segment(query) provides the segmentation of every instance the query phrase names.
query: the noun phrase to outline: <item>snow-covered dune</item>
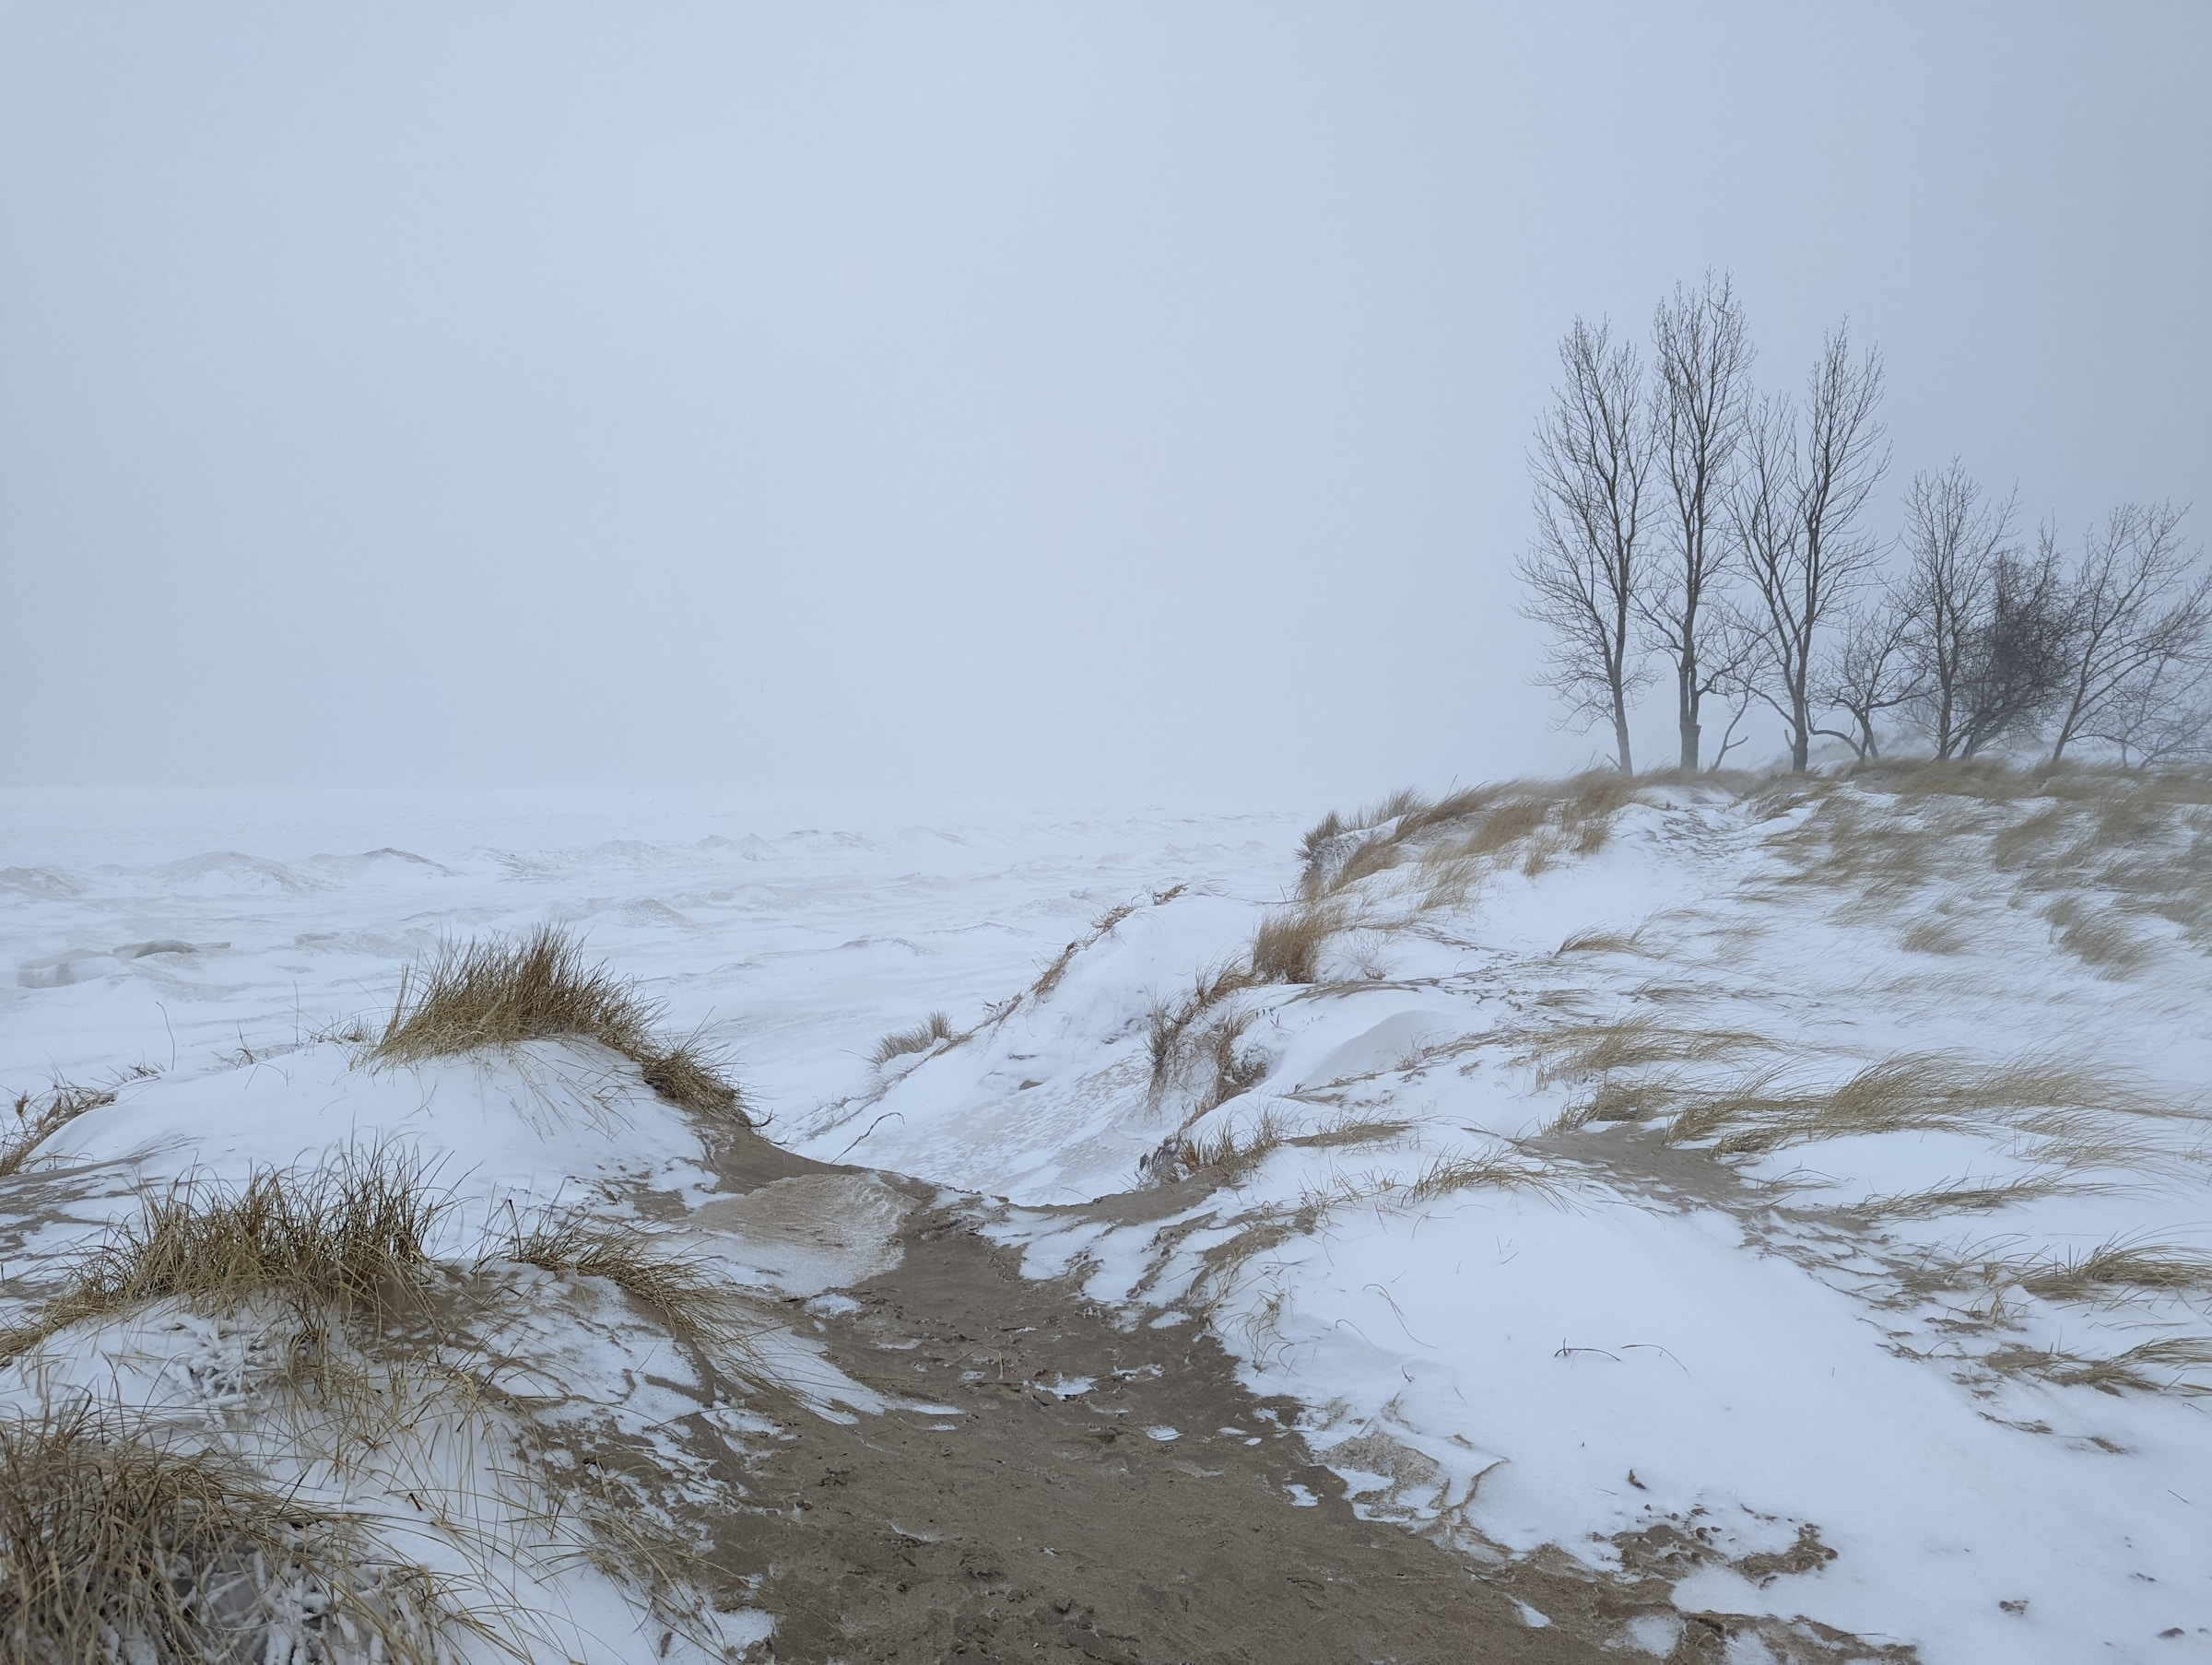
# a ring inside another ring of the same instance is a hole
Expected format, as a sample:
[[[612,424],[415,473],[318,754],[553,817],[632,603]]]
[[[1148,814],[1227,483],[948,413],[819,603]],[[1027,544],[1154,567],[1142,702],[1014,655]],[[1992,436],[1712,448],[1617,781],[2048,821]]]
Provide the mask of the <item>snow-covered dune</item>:
[[[863,1128],[869,1159],[1012,1200],[997,1228],[1040,1276],[1078,1270],[1088,1296],[1215,1328],[1260,1385],[1307,1403],[1312,1436],[1371,1512],[1515,1556],[1555,1544],[1601,1568],[1668,1577],[1680,1608],[1807,1619],[1943,1659],[2149,1659],[2212,1641],[2212,1434],[2207,1082],[2212,1080],[2212,819],[2201,784],[2078,780],[2043,793],[2003,774],[1904,772],[1838,787],[1648,787],[1625,800],[1509,791],[1399,838],[1394,819],[1324,851],[1310,901],[1335,922],[1312,982],[1233,986],[1191,1013],[1193,975],[1236,967],[1267,910],[1189,893],[1136,908],[1076,953],[1056,980],[831,1119],[806,1147],[831,1149]],[[1138,1158],[1178,1134],[1200,1166],[1165,1217],[1131,1225],[1039,1209],[1135,1183]],[[1156,1071],[1149,1012],[1214,1038]],[[1218,1080],[1222,1036],[1257,1080]]]
[[[1300,845],[1298,819],[1142,817],[1018,827],[786,830],[692,804],[529,817],[519,808],[293,806],[259,840],[206,810],[161,829],[28,798],[0,819],[0,1080],[53,1124],[0,1186],[1,1325],[29,1323],[151,1195],[405,1151],[443,1199],[428,1254],[454,1290],[498,1291],[467,1343],[512,1363],[511,1405],[379,1372],[374,1391],[417,1429],[359,1461],[275,1432],[285,1313],[171,1299],[59,1328],[0,1365],[0,1394],[19,1410],[94,1393],[213,1439],[309,1498],[367,1518],[392,1556],[469,1589],[507,1578],[502,1636],[537,1658],[623,1659],[773,1649],[779,1587],[715,1608],[648,1557],[623,1560],[582,1506],[561,1529],[559,1457],[517,1474],[514,1417],[641,1458],[665,1493],[621,1492],[662,1559],[725,1499],[727,1466],[816,1421],[963,1425],[953,1405],[859,1379],[828,1351],[899,1266],[905,1223],[945,1210],[1135,1338],[1210,1334],[1338,1479],[1280,1483],[1278,1503],[1342,1508],[1424,1535],[1513,1600],[1526,1633],[1688,1659],[1865,1657],[1888,1647],[1932,1661],[2162,1659],[2212,1648],[2212,813],[2203,781],[1907,768],[1834,782],[1575,782],[1394,803]],[[659,1004],[666,1029],[727,1053],[769,1142],[741,1175],[712,1127],[657,1098],[626,1058],[567,1039],[397,1066],[367,1057],[404,967],[445,942],[547,923],[569,927]],[[514,1220],[577,1213],[711,1277],[744,1312],[740,1356],[703,1352],[614,1284],[503,1256]],[[1032,1397],[1091,1403],[1073,1367]]]

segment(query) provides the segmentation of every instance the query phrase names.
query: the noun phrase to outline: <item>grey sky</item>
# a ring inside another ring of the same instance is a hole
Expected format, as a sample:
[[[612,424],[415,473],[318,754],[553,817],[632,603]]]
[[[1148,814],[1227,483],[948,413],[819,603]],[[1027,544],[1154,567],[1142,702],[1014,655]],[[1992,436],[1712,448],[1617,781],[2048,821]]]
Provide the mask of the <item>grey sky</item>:
[[[2212,6],[16,6],[0,11],[0,606],[7,622],[0,783],[724,785],[850,799],[1341,801],[1397,785],[1579,766],[1594,744],[1555,731],[1509,570],[1529,526],[1524,455],[1562,329],[1578,311],[1641,332],[1662,289],[1711,265],[1734,270],[1770,385],[1795,385],[1836,318],[1886,351],[1896,462],[1883,527],[1911,471],[1950,457],[2073,529],[2120,498],[2194,498],[2196,539],[2212,527]]]

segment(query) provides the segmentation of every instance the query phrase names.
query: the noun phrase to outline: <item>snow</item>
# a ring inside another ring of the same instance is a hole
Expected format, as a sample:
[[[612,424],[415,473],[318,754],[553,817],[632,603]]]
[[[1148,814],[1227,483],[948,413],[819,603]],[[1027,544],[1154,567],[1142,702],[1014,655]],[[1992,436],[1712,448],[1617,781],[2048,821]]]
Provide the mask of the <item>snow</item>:
[[[2203,1084],[2212,1079],[2212,970],[2201,945],[2084,862],[2075,891],[2138,940],[2132,969],[2068,951],[2046,896],[1981,851],[2033,801],[1936,825],[1943,807],[1865,801],[1859,813],[1957,840],[1959,855],[1881,895],[1808,870],[1798,847],[1820,805],[1674,788],[1642,793],[1599,848],[1451,875],[1413,859],[1358,882],[1320,985],[1246,988],[1223,1002],[1265,1077],[1192,1123],[1290,1140],[1154,1219],[1076,1207],[1141,1185],[1138,1164],[1200,1106],[1196,1079],[1153,1086],[1150,1016],[1238,956],[1294,892],[1300,817],[1132,815],[983,827],[784,826],[738,805],[439,799],[124,802],[23,793],[0,804],[0,1085],[142,1074],[53,1137],[0,1209],[8,1285],[28,1299],[150,1188],[381,1143],[418,1149],[455,1192],[447,1251],[465,1255],[503,1208],[591,1201],[760,1299],[835,1314],[841,1290],[891,1269],[912,1195],[867,1173],[789,1178],[739,1197],[713,1192],[697,1130],[642,1089],[625,1061],[574,1042],[395,1071],[316,1034],[387,1009],[400,967],[445,937],[560,921],[666,1005],[670,1026],[726,1047],[770,1135],[804,1155],[920,1178],[969,1205],[1034,1277],[1072,1277],[1135,1325],[1204,1321],[1262,1391],[1303,1404],[1300,1429],[1366,1513],[1494,1557],[1557,1545],[1606,1577],[1660,1524],[1702,1546],[1672,1572],[1677,1609],[1808,1618],[1943,1662],[2161,1659],[2212,1640],[2212,1431],[2185,1352],[2120,1392],[2021,1366],[2027,1354],[2092,1360],[2206,1333],[2203,1289],[2049,1298],[2024,1286],[2036,1271],[2113,1241],[2212,1254]],[[1559,1131],[1559,1119],[1605,1084],[1812,1092],[1901,1053],[1977,1067],[2053,1060],[2115,1084],[2112,1105],[2072,1112],[2073,1156],[2031,1119],[1849,1131],[1720,1155],[1635,1129]],[[0,1395],[18,1402],[97,1380],[166,1417],[203,1423],[255,1393],[264,1326],[159,1307],[64,1334],[0,1370]],[[640,1441],[712,1391],[610,1292],[571,1281],[559,1312],[501,1339],[559,1412]],[[610,1577],[564,1565],[539,1658],[646,1658],[661,1629]],[[780,1322],[757,1337],[759,1362],[827,1417],[873,1416],[888,1407]],[[1578,1074],[1576,1038],[1628,1022],[1736,1039],[1732,1049]],[[2031,1178],[2048,1189],[1977,1211],[1879,1212],[1886,1198]],[[1543,1185],[1414,1190],[1441,1163],[1491,1155],[1542,1171]],[[959,1039],[872,1068],[873,1042],[941,1008]],[[1665,1613],[1641,1616],[1620,1644],[1664,1657],[1681,1626]],[[768,1616],[738,1613],[698,1647],[759,1643]],[[375,1507],[397,1519],[417,1451],[396,1457]],[[450,1499],[499,1491],[464,1462],[433,1475]],[[405,1554],[463,1573],[449,1550],[408,1538]]]

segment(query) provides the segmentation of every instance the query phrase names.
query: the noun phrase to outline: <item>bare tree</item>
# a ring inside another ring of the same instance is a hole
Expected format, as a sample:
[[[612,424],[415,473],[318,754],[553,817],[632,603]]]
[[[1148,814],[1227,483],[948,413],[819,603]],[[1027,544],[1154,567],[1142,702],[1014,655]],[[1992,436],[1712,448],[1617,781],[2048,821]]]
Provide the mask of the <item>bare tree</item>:
[[[1878,352],[1853,360],[1844,326],[1829,336],[1809,381],[1803,422],[1787,400],[1763,399],[1747,427],[1742,466],[1729,497],[1732,543],[1753,592],[1747,611],[1759,644],[1761,666],[1753,686],[1787,723],[1793,769],[1806,771],[1821,694],[1816,673],[1834,616],[1865,582],[1878,547],[1856,524],[1888,461],[1877,415],[1883,378]]]
[[[2198,571],[2198,553],[2184,550],[2179,527],[2186,510],[2128,503],[2112,511],[2101,529],[2091,529],[2067,593],[2068,651],[2050,756],[2055,763],[2073,743],[2088,737],[2118,746],[2123,755],[2175,756],[2193,749],[2205,729],[2201,712],[2207,635],[2212,633],[2212,574]],[[2048,529],[2043,535],[2046,553],[2055,541]]]
[[[1827,662],[1819,694],[1826,705],[1844,711],[1852,721],[1851,732],[1821,728],[1815,732],[1846,741],[1862,762],[1879,758],[1879,741],[1877,720],[1882,713],[1916,701],[1922,687],[1906,648],[1912,617],[1895,593],[1885,589],[1868,602],[1854,607],[1840,632],[1840,643]]]
[[[1660,516],[1667,558],[1649,568],[1639,607],[1648,640],[1676,667],[1680,768],[1694,771],[1700,765],[1701,698],[1727,681],[1726,667],[1710,662],[1720,651],[1725,619],[1710,594],[1723,577],[1726,486],[1747,413],[1746,378],[1754,355],[1729,278],[1709,273],[1695,294],[1677,285],[1673,297],[1657,307],[1653,326],[1656,380],[1653,393],[1652,428],[1656,465],[1666,496]]]
[[[1536,533],[1515,569],[1527,589],[1519,611],[1553,632],[1542,677],[1570,704],[1570,723],[1611,722],[1617,765],[1623,773],[1633,770],[1627,704],[1650,674],[1631,649],[1631,624],[1641,584],[1643,497],[1652,457],[1641,365],[1632,344],[1613,345],[1605,322],[1593,329],[1578,318],[1559,347],[1564,380],[1540,422],[1530,464],[1535,487]]]
[[[2068,665],[2067,585],[2054,547],[2047,541],[2035,557],[2010,550],[2000,552],[1992,562],[1987,606],[1968,639],[1954,714],[1958,756],[1972,757],[1998,741],[2033,733],[2058,700]]]
[[[2016,499],[1990,503],[1956,458],[1942,475],[1916,474],[1908,493],[1904,543],[1909,563],[1899,590],[1902,649],[1922,719],[1941,759],[1953,757],[1969,742],[1965,704],[1970,670],[1991,645],[1999,565],[2010,548]]]
[[[2095,726],[2083,732],[2086,737],[2108,742],[2117,749],[2122,765],[2149,767],[2204,759],[2212,747],[2212,677],[2203,661],[2176,661],[2125,686],[2106,707]]]

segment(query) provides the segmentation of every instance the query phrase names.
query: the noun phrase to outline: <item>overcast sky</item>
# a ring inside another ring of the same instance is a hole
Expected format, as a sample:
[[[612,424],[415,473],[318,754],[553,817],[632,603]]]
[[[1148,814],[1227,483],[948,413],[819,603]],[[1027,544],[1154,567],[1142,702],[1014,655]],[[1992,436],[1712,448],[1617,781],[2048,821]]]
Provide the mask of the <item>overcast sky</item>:
[[[847,801],[1335,803],[1390,788],[1582,766],[1604,742],[1559,731],[1510,571],[1530,529],[1525,453],[1562,331],[1578,311],[1641,334],[1662,291],[1712,266],[1734,272],[1770,386],[1795,386],[1835,321],[1885,351],[1896,468],[1878,505],[1888,532],[1907,476],[1951,457],[2070,530],[2125,498],[2194,499],[2194,540],[2212,528],[2212,6],[1127,6],[238,5],[0,6],[0,784],[718,785]],[[1644,711],[1651,746],[1672,729],[1664,698]]]

